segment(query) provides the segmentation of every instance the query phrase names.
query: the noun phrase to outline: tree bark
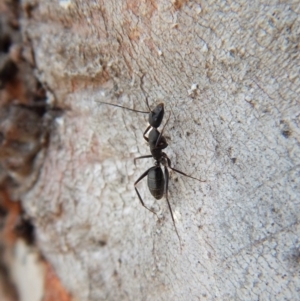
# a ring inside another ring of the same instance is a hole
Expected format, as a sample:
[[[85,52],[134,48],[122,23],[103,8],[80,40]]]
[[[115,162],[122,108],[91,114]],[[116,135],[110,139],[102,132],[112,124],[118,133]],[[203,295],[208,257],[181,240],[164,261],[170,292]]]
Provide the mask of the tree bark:
[[[51,130],[50,141],[45,160],[35,185],[22,197],[22,203],[36,226],[38,243],[45,257],[50,261],[61,280],[76,300],[298,300],[300,284],[299,276],[300,249],[299,234],[299,174],[300,170],[299,129],[299,57],[299,3],[291,1],[246,2],[197,1],[48,1],[36,0],[35,5],[23,0],[28,16],[23,18],[23,34],[33,45],[38,78],[52,94],[52,106],[63,110],[64,114],[54,120]],[[166,114],[163,125],[170,113],[170,120],[164,131],[169,147],[165,150],[174,167],[205,182],[199,182],[171,171],[169,197],[182,245],[180,246],[165,199],[153,200],[145,180],[137,186],[146,205],[159,213],[157,217],[142,207],[132,185],[144,171],[153,165],[153,160],[140,160],[134,165],[133,158],[150,154],[142,135],[147,126],[147,116],[98,103],[103,101],[145,111],[147,98],[152,109],[159,101],[165,104]]]

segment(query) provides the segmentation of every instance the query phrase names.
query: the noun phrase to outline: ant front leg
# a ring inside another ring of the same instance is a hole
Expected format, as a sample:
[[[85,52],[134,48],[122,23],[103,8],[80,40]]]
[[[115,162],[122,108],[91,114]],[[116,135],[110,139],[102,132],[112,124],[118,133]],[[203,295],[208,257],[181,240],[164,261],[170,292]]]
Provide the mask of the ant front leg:
[[[167,164],[170,169],[187,177],[197,180],[201,182],[207,182],[202,180],[201,180],[197,178],[190,176],[183,172],[179,170],[172,167],[171,166],[171,161],[165,153],[163,153],[164,158],[167,160]]]
[[[146,130],[145,130],[143,134],[143,137],[148,143],[149,141],[148,137],[146,137],[146,133],[148,132],[151,127],[151,125],[149,125]]]
[[[151,212],[157,216],[156,212],[150,209],[146,206],[145,205],[136,186],[143,178],[147,176],[150,169],[152,169],[152,167],[150,168],[139,177],[134,184],[134,187],[138,196],[139,199],[143,207],[144,207]]]
[[[161,149],[165,148],[169,145],[166,142],[165,138],[162,135],[164,130],[166,126],[169,121],[171,113],[170,113],[168,118],[160,133],[155,145],[155,148],[158,148],[158,146],[161,142],[161,140],[163,140],[163,144],[165,144],[165,146],[159,149]]]

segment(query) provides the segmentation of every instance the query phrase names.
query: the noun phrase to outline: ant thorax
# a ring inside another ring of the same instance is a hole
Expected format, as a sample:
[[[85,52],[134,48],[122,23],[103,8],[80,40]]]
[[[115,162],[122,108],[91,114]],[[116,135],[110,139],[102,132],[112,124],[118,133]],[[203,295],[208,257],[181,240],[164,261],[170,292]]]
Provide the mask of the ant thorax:
[[[155,149],[162,149],[166,147],[167,147],[167,143],[165,137],[159,134],[161,133],[155,128],[152,128],[152,129],[149,134],[149,137],[148,135],[150,149],[151,151]]]

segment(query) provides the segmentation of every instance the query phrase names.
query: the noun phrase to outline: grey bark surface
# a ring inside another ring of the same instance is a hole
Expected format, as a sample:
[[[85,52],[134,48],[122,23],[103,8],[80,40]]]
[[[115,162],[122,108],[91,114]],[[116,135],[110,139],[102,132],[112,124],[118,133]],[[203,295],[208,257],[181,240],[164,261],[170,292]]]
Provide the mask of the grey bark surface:
[[[53,124],[49,147],[37,183],[21,200],[35,223],[39,245],[44,255],[52,264],[65,286],[77,300],[299,300],[300,281],[299,198],[300,148],[299,63],[300,1],[244,1],[240,2],[224,1],[98,1],[47,1],[37,0],[28,18],[23,18],[23,34],[33,43],[38,77],[56,97],[55,105],[65,111]],[[134,165],[132,158],[149,154],[148,146],[141,136],[148,123],[145,115],[98,104],[104,101],[146,111],[146,96],[152,107],[159,102],[165,102],[167,116],[171,113],[170,121],[165,130],[169,145],[166,151],[174,166],[188,174],[206,181],[202,183],[171,172],[169,195],[182,245],[181,251],[165,199],[153,200],[144,181],[138,186],[146,204],[158,211],[159,219],[141,206],[133,187],[134,181],[153,164],[153,160],[141,160]]]

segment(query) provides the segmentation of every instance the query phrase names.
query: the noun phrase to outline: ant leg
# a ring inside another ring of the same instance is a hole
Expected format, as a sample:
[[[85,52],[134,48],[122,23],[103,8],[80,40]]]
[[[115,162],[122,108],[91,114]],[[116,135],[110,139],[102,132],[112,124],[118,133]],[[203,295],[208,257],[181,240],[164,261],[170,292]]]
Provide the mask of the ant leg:
[[[197,180],[201,182],[207,182],[202,180],[201,180],[197,178],[190,176],[183,172],[179,170],[172,167],[171,166],[171,161],[165,153],[163,153],[164,157],[165,158],[166,158],[168,166],[170,169],[187,177]]]
[[[152,158],[152,155],[144,155],[146,156],[142,156],[134,158],[134,164],[136,164],[136,160],[146,158]]]
[[[162,136],[164,130],[166,126],[169,121],[171,113],[170,113],[168,118],[165,124],[162,129],[162,131],[161,131],[159,136],[156,142],[155,147],[156,149],[158,145]],[[163,148],[167,147],[168,145],[166,142],[166,146],[162,147]]]
[[[168,188],[169,176],[169,172],[167,167],[166,166],[164,167],[165,171],[165,176],[166,180],[165,187],[166,198],[169,209],[172,219],[174,227],[180,243],[180,247],[182,250],[182,246],[180,237],[178,233],[174,218],[172,210],[168,197]]]
[[[143,134],[143,137],[148,143],[149,141],[148,137],[145,136],[147,132],[148,132],[151,127],[151,125],[149,125]]]
[[[152,167],[150,168],[139,177],[134,184],[134,187],[141,203],[143,207],[144,207],[151,212],[157,216],[156,212],[150,209],[146,206],[145,205],[136,186],[143,178],[147,176],[149,171]]]
[[[161,149],[159,150],[165,149],[168,145],[168,143],[164,142],[163,143],[161,140],[160,145],[154,147],[152,150],[156,150]]]

